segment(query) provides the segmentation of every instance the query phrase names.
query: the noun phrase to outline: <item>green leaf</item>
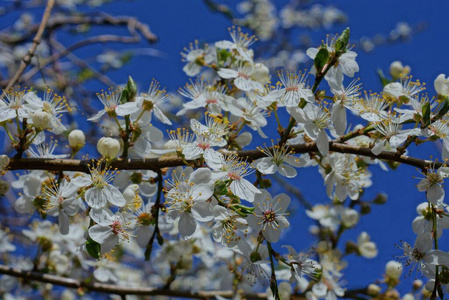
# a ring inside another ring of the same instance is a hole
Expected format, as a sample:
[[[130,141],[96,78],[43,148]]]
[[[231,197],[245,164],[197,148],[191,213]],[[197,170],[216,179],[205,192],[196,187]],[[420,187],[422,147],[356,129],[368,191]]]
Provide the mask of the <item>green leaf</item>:
[[[218,50],[217,48],[217,56],[219,65],[221,66],[225,63],[228,58],[232,56],[232,55],[228,50],[224,49]]]
[[[316,56],[314,60],[314,65],[317,71],[317,73],[321,73],[321,72],[323,68],[327,63],[329,59],[329,53],[327,47],[324,45],[322,45]]]
[[[127,86],[122,90],[121,99],[120,97],[120,102],[123,104],[129,102],[129,97],[128,88]]]
[[[430,117],[431,113],[430,102],[426,102],[422,107],[422,113],[423,117],[422,122],[422,127],[427,127],[430,123]]]
[[[101,249],[101,245],[90,238],[86,241],[86,249],[90,256],[96,259],[99,259],[100,257]]]
[[[438,113],[438,118],[440,118],[446,115],[446,114],[449,110],[449,99],[446,98],[444,101],[444,102]]]
[[[378,75],[382,85],[384,87],[391,82],[387,79],[383,73],[384,72],[380,69],[378,69],[377,72]]]

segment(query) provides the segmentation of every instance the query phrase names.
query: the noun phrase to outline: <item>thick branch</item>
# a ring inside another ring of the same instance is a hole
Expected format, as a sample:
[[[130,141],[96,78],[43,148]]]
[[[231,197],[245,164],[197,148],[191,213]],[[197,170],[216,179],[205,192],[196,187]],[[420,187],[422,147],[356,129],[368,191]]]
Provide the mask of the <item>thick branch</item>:
[[[25,56],[22,60],[19,68],[7,85],[5,91],[7,91],[16,84],[27,67],[31,62],[37,48],[40,43],[48,21],[54,4],[54,0],[48,0],[41,22],[38,27],[32,44],[30,48]],[[3,91],[2,97],[5,95]]]
[[[36,158],[11,158],[8,170],[23,170],[74,171],[89,172],[88,164],[93,162],[90,160],[58,159]],[[377,156],[372,153],[370,148],[366,148],[330,142],[330,151],[358,155],[385,160],[392,161],[409,165],[419,168],[423,170],[427,168],[438,168],[444,163],[436,163],[433,161],[420,159],[408,156],[399,155],[394,152],[387,151],[383,151]],[[162,168],[179,166],[187,164],[182,158],[174,157],[160,157],[162,158],[138,159],[131,159],[119,160],[112,163],[110,167],[122,170],[159,170]],[[236,153],[239,157],[250,162],[256,159],[264,157],[264,153],[258,150],[237,151]],[[291,146],[289,149],[296,153],[309,153],[318,151],[317,147],[314,142],[309,144],[300,144]],[[232,152],[224,151],[224,154]]]
[[[167,290],[154,288],[132,287],[134,288],[122,287],[111,284],[94,283],[90,284],[86,284],[80,281],[74,279],[36,272],[22,270],[18,268],[14,268],[3,265],[0,265],[0,273],[16,277],[43,282],[76,289],[80,289],[111,294],[126,295],[145,295],[149,296],[162,295],[166,296],[188,298],[209,299],[218,295],[223,297],[232,298],[234,293],[231,291],[200,291],[196,292],[180,291]],[[254,294],[244,294],[243,297],[249,299],[266,299],[266,293],[256,293]]]

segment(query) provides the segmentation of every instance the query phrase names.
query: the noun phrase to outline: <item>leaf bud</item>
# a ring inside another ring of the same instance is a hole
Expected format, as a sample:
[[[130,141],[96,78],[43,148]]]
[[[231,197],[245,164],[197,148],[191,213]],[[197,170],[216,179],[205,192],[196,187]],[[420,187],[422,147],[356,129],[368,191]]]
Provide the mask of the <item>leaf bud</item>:
[[[129,76],[128,79],[127,85],[128,97],[128,101],[134,101],[134,99],[137,94],[137,87],[135,82],[131,76]]]
[[[350,31],[349,27],[345,29],[335,43],[335,51],[343,53],[346,52],[346,48],[349,42],[350,32]]]
[[[373,201],[374,204],[379,204],[381,205],[386,203],[388,198],[387,199],[387,195],[383,193],[379,193]]]

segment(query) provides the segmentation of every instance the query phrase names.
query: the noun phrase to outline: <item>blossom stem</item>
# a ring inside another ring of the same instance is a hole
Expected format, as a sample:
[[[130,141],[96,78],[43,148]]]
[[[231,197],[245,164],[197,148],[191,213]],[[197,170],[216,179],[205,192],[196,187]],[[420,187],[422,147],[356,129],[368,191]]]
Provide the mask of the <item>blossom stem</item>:
[[[437,225],[437,216],[435,208],[433,204],[431,205],[432,209],[433,228],[432,232],[434,239],[434,245],[435,249],[438,249],[438,244]],[[437,264],[435,267],[435,281],[434,288],[431,295],[430,299],[437,299],[437,291],[441,291],[441,289],[439,289],[439,273],[438,275],[439,270],[439,266]],[[444,297],[443,295],[439,295],[442,300]]]
[[[12,136],[6,125],[6,122],[3,126],[5,130],[5,131],[10,139],[11,139],[12,142],[16,141],[15,140]]]
[[[267,241],[267,245],[269,253],[271,270],[271,274],[270,287],[274,296],[275,300],[280,300],[279,292],[277,282],[275,270],[274,260],[273,257],[274,255],[272,247],[270,242]]]
[[[157,180],[158,182],[158,189],[157,196],[155,204],[151,208],[154,220],[155,220],[155,227],[152,235],[145,250],[145,260],[148,261],[150,260],[153,247],[154,240],[156,236],[158,237],[158,241],[160,244],[159,239],[162,239],[162,236],[160,234],[158,224],[159,211],[161,204],[161,199],[163,187],[163,179],[161,170],[158,170],[157,174],[158,174]]]

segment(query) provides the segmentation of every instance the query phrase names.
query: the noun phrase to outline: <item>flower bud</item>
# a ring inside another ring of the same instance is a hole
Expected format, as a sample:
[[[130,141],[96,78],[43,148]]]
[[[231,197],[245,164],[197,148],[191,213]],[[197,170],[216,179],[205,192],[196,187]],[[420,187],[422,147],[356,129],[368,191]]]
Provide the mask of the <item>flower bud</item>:
[[[120,144],[118,140],[111,138],[107,137],[103,137],[98,141],[97,145],[97,149],[100,154],[106,158],[115,158],[118,154],[120,151]]]
[[[49,128],[50,122],[50,114],[46,112],[37,110],[39,111],[35,111],[31,116],[33,123],[37,130],[41,131],[46,129]]]
[[[5,195],[6,193],[9,189],[9,184],[8,182],[4,180],[0,180],[0,195]]]
[[[385,271],[387,276],[394,279],[398,279],[401,275],[403,270],[403,268],[402,264],[396,261],[392,260],[386,264],[386,266]]]
[[[372,296],[376,296],[380,293],[381,289],[382,288],[375,284],[370,284],[369,286],[368,284],[367,291],[368,295]]]
[[[434,86],[436,91],[438,95],[449,96],[449,81],[445,76],[445,74],[441,74],[435,79],[434,84]]]
[[[4,171],[8,166],[10,161],[9,157],[7,155],[3,154],[4,155],[0,155],[0,171]]]
[[[413,294],[407,293],[409,294],[402,295],[404,296],[400,299],[403,300],[415,300],[415,296],[414,298]]]
[[[410,72],[411,69],[410,68],[407,64],[407,66],[403,66],[402,62],[398,61],[395,61],[391,63],[390,68],[390,74],[393,78],[394,79],[398,79],[406,77]]]
[[[270,79],[270,74],[269,70],[264,64],[260,63],[256,63],[254,66],[254,69],[252,74],[252,78],[256,81],[262,84],[263,84],[267,83]]]
[[[352,227],[356,225],[359,219],[359,213],[355,210],[350,208],[346,208],[348,209],[345,209],[341,217],[343,225],[347,227]]]
[[[69,145],[73,148],[80,149],[85,145],[85,137],[84,133],[80,130],[76,129],[76,130],[71,131],[69,135],[68,136]]]
[[[423,286],[423,281],[419,279],[415,279],[417,280],[414,280],[412,286],[414,290],[418,290],[419,289]]]

